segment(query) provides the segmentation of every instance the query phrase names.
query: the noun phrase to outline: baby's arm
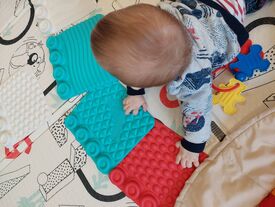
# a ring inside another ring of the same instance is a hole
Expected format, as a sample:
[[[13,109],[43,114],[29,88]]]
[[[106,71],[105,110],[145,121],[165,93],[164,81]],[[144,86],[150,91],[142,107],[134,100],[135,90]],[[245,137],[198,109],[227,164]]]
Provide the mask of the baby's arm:
[[[203,151],[206,143],[209,138],[211,133],[211,120],[212,98],[212,94],[211,82],[204,85],[207,87],[203,87],[191,94],[187,97],[181,103],[183,118],[184,139],[181,140],[180,147],[180,151],[177,157],[176,163],[181,163],[182,167],[186,167],[191,168],[193,163],[197,167],[199,164],[198,159],[199,153]]]
[[[177,163],[181,163],[182,167],[192,167],[192,165],[198,166],[198,157],[199,153],[203,151],[207,140],[210,138],[211,130],[211,120],[212,98],[212,84],[211,71],[210,67],[199,69],[200,65],[194,64],[191,65],[193,70],[187,73],[184,77],[168,87],[170,94],[175,94],[181,103],[182,119],[183,122],[184,136],[180,144],[180,151],[177,157]]]
[[[143,88],[139,89],[135,89],[131,87],[127,86],[127,91],[128,97],[124,99],[123,103],[124,107],[125,113],[128,114],[132,112],[135,115],[137,115],[140,107],[142,106],[144,111],[147,111],[147,104],[143,95],[145,94],[145,90]]]
[[[207,140],[209,139],[211,131],[211,121],[212,99],[212,89],[210,84],[209,87],[201,90],[197,91],[197,93],[187,97],[185,101],[181,104],[183,116],[183,127],[185,135],[185,139],[181,140],[181,145],[187,150],[193,152],[198,153],[202,152],[205,146]]]

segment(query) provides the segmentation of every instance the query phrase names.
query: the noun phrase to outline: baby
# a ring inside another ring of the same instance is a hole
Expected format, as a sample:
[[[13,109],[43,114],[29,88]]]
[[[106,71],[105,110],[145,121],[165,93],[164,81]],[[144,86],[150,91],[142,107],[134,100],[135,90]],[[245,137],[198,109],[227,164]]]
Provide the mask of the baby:
[[[247,40],[248,35],[241,23],[245,12],[245,3],[250,5],[250,10],[255,10],[256,6],[260,7],[257,0],[217,0],[219,4],[210,0],[182,0],[161,2],[157,7],[145,4],[134,5],[109,14],[99,21],[91,35],[92,49],[97,60],[102,66],[127,86],[128,97],[123,102],[126,114],[132,113],[137,114],[141,106],[145,112],[148,107],[144,98],[145,88],[167,84],[168,93],[176,96],[181,105],[184,139],[177,145],[180,149],[175,161],[184,168],[188,168],[199,165],[198,156],[204,149],[206,143],[210,136],[211,130],[212,88],[212,71],[230,62],[240,52],[240,47]]]

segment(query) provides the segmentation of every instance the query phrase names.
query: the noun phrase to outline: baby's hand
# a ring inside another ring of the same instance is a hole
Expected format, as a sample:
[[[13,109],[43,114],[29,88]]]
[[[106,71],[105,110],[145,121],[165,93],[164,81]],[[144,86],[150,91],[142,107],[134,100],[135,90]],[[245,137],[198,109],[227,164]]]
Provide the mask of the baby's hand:
[[[181,164],[183,168],[191,168],[194,163],[195,168],[199,166],[199,153],[194,153],[187,150],[183,148],[180,142],[178,142],[177,141],[176,146],[180,149],[178,154],[176,158],[176,164]]]
[[[137,115],[140,107],[142,106],[144,111],[147,111],[147,104],[143,95],[137,95],[133,96],[128,96],[123,102],[125,113],[128,114],[132,112],[135,115]]]

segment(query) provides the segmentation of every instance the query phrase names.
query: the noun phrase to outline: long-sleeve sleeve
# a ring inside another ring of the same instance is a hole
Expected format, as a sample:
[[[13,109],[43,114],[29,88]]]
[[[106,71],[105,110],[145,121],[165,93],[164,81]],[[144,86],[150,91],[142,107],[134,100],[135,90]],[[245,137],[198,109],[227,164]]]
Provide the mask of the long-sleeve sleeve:
[[[189,32],[192,43],[192,57],[191,62],[182,75],[168,85],[168,91],[171,95],[175,95],[181,103],[182,117],[184,133],[184,138],[181,143],[184,148],[193,152],[200,152],[204,149],[206,141],[210,138],[211,130],[212,90],[212,81],[211,72],[215,69],[231,61],[239,53],[240,47],[237,36],[232,29],[228,26],[220,12],[199,1],[181,1],[160,3],[160,8],[174,15],[186,28]]]
[[[206,60],[204,69],[197,61],[192,62],[191,66],[194,72],[187,73],[182,79],[178,80],[177,85],[175,83],[170,85],[168,88],[170,94],[176,95],[181,104],[182,117],[182,121],[184,133],[184,138],[181,142],[182,146],[189,151],[199,153],[203,150],[207,141],[210,137],[211,131],[211,120],[212,98],[212,91],[211,62]]]

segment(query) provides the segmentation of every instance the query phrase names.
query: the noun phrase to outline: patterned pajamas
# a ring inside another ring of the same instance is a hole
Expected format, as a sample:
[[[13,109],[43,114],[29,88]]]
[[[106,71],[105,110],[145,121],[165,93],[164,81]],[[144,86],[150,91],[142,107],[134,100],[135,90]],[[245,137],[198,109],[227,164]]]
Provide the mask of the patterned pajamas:
[[[174,2],[164,2],[160,3],[160,8],[174,15],[188,30],[193,43],[191,63],[181,76],[176,80],[171,82],[168,86],[168,92],[173,95],[176,95],[178,99],[181,103],[181,107],[183,115],[183,120],[184,138],[181,143],[184,148],[190,151],[199,153],[204,149],[206,142],[210,137],[211,131],[212,89],[212,79],[211,72],[215,69],[228,63],[239,53],[240,47],[237,36],[228,25],[220,12],[205,4],[200,1],[192,0],[183,0]],[[242,21],[243,17],[241,14],[238,21]],[[228,1],[226,0],[218,0],[221,1]],[[244,6],[243,2],[241,5]]]

